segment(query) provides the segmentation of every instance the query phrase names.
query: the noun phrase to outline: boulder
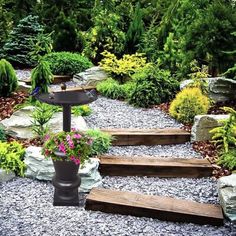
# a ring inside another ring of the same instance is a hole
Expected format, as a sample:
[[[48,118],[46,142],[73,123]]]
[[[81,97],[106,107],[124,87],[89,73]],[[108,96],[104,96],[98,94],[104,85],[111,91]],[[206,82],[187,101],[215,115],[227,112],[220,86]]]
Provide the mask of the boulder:
[[[222,102],[236,99],[236,92],[235,94],[236,88],[236,80],[229,79],[222,77],[217,77],[213,78],[207,78],[208,84],[209,97],[214,101],[217,102]],[[185,88],[188,84],[192,82],[192,80],[185,80],[180,83],[180,89],[181,89]]]
[[[32,120],[31,115],[35,107],[31,106],[27,106],[13,113],[13,114],[9,119],[5,119],[0,122],[0,123],[6,131],[7,134],[13,137],[25,139],[32,138],[36,136],[32,131]],[[62,112],[56,112],[51,119],[48,124],[49,124],[49,129],[50,131],[55,133],[61,131],[63,126]],[[72,124],[71,126],[78,129],[84,130],[88,129],[85,121],[82,116],[76,116],[72,115]]]
[[[225,215],[232,221],[236,221],[236,174],[232,174],[229,176],[221,177],[218,181],[218,193],[220,201],[220,203],[223,209]]]
[[[108,76],[101,67],[96,66],[88,69],[83,72],[80,73],[73,76],[73,81],[81,85],[88,86],[96,86],[97,83],[108,78]]]
[[[222,123],[221,121],[229,118],[229,115],[196,115],[194,119],[194,123],[191,132],[191,141],[202,141],[211,140],[212,136],[214,135],[209,132],[214,128],[215,128],[221,125]]]
[[[184,89],[186,87],[191,83],[194,82],[190,79],[186,80],[184,80],[180,82],[180,90]]]
[[[9,181],[10,180],[14,178],[15,177],[15,173],[11,171],[5,171],[7,170],[0,169],[0,183],[3,182]]]
[[[215,78],[209,78],[208,81],[209,94],[210,98],[217,102],[221,102],[225,101],[232,100],[236,99],[236,92],[235,94],[236,88],[236,80],[229,79],[222,77],[219,77]]]
[[[52,180],[55,171],[54,170],[53,164],[51,159],[46,159],[41,153],[42,147],[37,147],[31,146],[26,149],[25,159],[25,163],[27,167],[25,174],[27,178],[28,177],[40,180]],[[79,189],[80,192],[88,192],[94,187],[98,187],[101,183],[102,178],[101,177],[100,173],[98,172],[99,160],[96,158],[91,158],[85,163],[83,167],[81,166],[80,165],[79,173],[81,177],[81,185]]]

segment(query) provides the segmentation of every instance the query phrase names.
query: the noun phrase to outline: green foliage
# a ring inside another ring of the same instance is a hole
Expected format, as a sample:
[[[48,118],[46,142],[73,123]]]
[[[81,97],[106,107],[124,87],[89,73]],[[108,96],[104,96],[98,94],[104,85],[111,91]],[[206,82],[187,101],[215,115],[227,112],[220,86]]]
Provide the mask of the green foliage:
[[[228,78],[236,80],[236,63],[233,67],[228,69],[223,75],[227,78]]]
[[[76,116],[88,116],[92,113],[92,109],[87,105],[83,105],[79,106],[76,106],[72,107],[72,114],[74,114]]]
[[[5,131],[1,125],[0,128],[0,141],[5,141],[6,140],[6,136]]]
[[[13,28],[12,32],[10,34],[8,39],[3,47],[1,51],[2,57],[4,57],[8,60],[13,64],[19,66],[30,66],[35,65],[36,61],[30,57],[30,52],[32,52],[32,42],[35,43],[37,42],[37,35],[43,32],[43,28],[38,22],[38,17],[29,15],[29,16],[21,20],[17,26]]]
[[[7,9],[7,6],[8,0],[0,0],[0,46],[1,48],[4,44],[9,34],[12,27],[12,19],[13,15],[12,12],[9,11],[9,9]]]
[[[31,93],[35,88],[40,87],[40,91],[43,93],[47,93],[48,91],[48,86],[53,80],[53,75],[50,69],[49,64],[47,61],[40,60],[39,64],[32,70],[31,79]]]
[[[137,73],[133,76],[136,82],[136,86],[134,90],[131,94],[129,101],[129,103],[139,107],[148,107],[170,101],[175,95],[178,90],[179,84],[175,79],[171,77],[170,72],[165,70],[161,70],[158,68],[151,66]]]
[[[34,42],[31,40],[32,51],[29,54],[32,60],[36,61],[40,61],[41,57],[45,55],[51,53],[52,49],[52,44],[53,42],[51,37],[52,33],[49,34],[41,33],[37,35],[36,38],[35,42]]]
[[[186,88],[177,94],[175,99],[171,102],[169,110],[170,115],[179,121],[186,124],[192,124],[196,115],[199,115],[206,114],[210,106],[209,98],[202,94],[201,90],[198,88]]]
[[[229,107],[223,107],[222,109],[227,112],[231,114],[230,115],[229,119],[223,120],[222,123],[224,124],[211,130],[210,132],[213,133],[213,138],[212,136],[213,141],[217,146],[219,148],[223,148],[225,153],[227,153],[229,150],[230,146],[236,147],[236,111],[233,109]]]
[[[92,151],[91,155],[95,156],[95,155],[97,156],[104,153],[108,151],[108,150],[111,145],[112,138],[110,134],[102,132],[102,131],[95,129],[89,129],[91,130],[87,130],[86,133],[87,134],[93,139],[92,147]]]
[[[135,10],[132,22],[131,22],[127,32],[126,39],[126,51],[131,54],[136,52],[138,48],[142,36],[144,32],[144,24],[142,20],[142,14],[140,6],[140,4],[138,3]]]
[[[51,53],[43,57],[43,61],[47,61],[49,64],[51,70],[54,75],[69,75],[71,76],[77,73],[79,73],[87,69],[92,66],[92,63],[85,57],[77,53],[63,52],[54,52],[56,53]]]
[[[35,108],[33,112],[31,117],[33,118],[32,125],[32,131],[36,134],[37,134],[39,138],[43,139],[43,138],[48,132],[49,128],[48,123],[49,121],[52,117],[54,113],[54,110],[52,106],[45,103],[42,103],[37,101],[35,104]]]
[[[104,96],[113,99],[122,99],[126,97],[126,95],[123,90],[121,84],[120,86],[119,82],[111,78],[109,78],[99,83],[96,88],[98,89],[96,90]]]
[[[53,47],[55,51],[75,51],[77,42],[77,38],[76,23],[72,18],[68,17],[67,18],[63,12],[60,12],[60,14],[57,18],[55,22],[53,38],[54,38],[54,42]]]
[[[1,59],[0,62],[0,96],[6,97],[10,95],[11,95],[11,93],[15,91],[18,85],[16,74],[13,67],[12,66],[9,62],[4,59]]]
[[[85,38],[86,44],[83,53],[90,58],[95,62],[100,61],[101,57],[100,53],[104,52],[106,50],[117,55],[121,55],[124,50],[125,37],[125,33],[119,28],[119,23],[120,19],[119,15],[110,12],[106,10],[101,10],[94,16],[93,20],[94,26],[85,34]]]
[[[222,165],[224,167],[229,169],[230,170],[235,170],[236,168],[236,149],[234,148],[232,148],[227,151],[229,152],[224,152],[220,153],[219,159],[217,160],[217,164]]]
[[[140,69],[150,64],[147,64],[146,59],[141,53],[136,53],[131,55],[127,54],[123,55],[124,56],[120,59],[119,59],[113,54],[107,51],[103,51],[105,52],[101,53],[104,57],[99,63],[99,64],[112,78],[116,79],[120,82],[123,83],[130,79],[132,75]]]
[[[24,176],[24,172],[26,167],[24,162],[23,161],[25,150],[22,145],[14,141],[10,143],[0,141],[0,168],[1,168],[7,171],[14,171],[17,175]]]

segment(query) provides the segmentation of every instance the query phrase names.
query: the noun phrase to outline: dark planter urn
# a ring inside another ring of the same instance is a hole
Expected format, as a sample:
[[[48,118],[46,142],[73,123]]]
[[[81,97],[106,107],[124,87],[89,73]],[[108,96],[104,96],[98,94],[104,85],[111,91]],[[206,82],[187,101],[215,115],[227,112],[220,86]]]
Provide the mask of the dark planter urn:
[[[61,158],[62,160],[63,161],[54,161],[53,159],[53,163],[55,170],[55,174],[52,180],[52,183],[55,188],[54,193],[54,200],[53,205],[56,206],[79,206],[79,202],[78,187],[79,187],[81,183],[81,179],[78,173],[79,167],[79,165],[77,165],[73,162],[71,161],[67,161],[63,160],[64,159],[66,158],[65,154],[61,152],[55,152],[56,155]]]

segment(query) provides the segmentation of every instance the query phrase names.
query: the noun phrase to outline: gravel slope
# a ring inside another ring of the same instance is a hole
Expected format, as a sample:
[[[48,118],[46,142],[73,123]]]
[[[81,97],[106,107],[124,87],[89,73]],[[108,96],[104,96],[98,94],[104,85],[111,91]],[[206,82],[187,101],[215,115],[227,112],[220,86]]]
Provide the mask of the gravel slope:
[[[224,227],[215,227],[207,225],[201,226],[194,224],[176,223],[161,221],[154,219],[108,214],[99,212],[85,211],[83,207],[52,207],[53,187],[50,183],[37,181],[24,178],[17,178],[12,181],[0,185],[0,236],[7,236],[76,236],[80,235],[87,236],[111,235],[114,236],[134,236],[138,235],[143,236],[157,236],[162,235],[170,236],[174,235],[195,236],[221,236],[236,235],[236,226],[227,222]],[[187,196],[198,196],[204,201],[208,202],[207,191],[210,195],[214,192],[211,201],[215,202],[216,198],[215,193],[212,187],[208,190],[209,184],[213,181],[204,179],[199,182],[180,180],[191,185],[197,184],[202,186],[201,192],[193,191],[194,187],[192,186]],[[165,195],[177,195],[178,189],[182,185],[178,183],[177,188],[172,187],[169,193]],[[158,189],[160,189],[166,186],[166,180],[156,180],[155,186],[160,185]],[[103,185],[107,187],[109,180],[105,177]],[[115,182],[119,183],[124,181],[117,178]],[[138,184],[137,182],[134,188],[141,191],[141,188],[137,188]],[[168,187],[176,181],[170,180]],[[160,190],[152,189],[156,193]],[[126,182],[130,182],[130,178],[128,178]],[[203,187],[202,183],[208,185]],[[186,191],[182,194],[184,198]],[[199,195],[204,194],[203,198]],[[147,187],[144,187],[144,193]]]

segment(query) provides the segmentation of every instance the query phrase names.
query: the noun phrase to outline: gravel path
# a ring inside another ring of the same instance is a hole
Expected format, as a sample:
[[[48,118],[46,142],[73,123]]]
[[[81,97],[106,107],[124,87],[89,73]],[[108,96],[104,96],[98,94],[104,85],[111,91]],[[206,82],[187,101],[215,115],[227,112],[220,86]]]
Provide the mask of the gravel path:
[[[109,99],[100,96],[96,101],[90,104],[93,112],[90,116],[85,118],[86,122],[87,122],[89,127],[94,128],[155,128],[167,128],[167,127],[171,128],[183,126],[170,117],[159,109],[149,109],[135,108],[129,105],[125,102]]]
[[[207,225],[203,226],[194,224],[180,223],[174,223],[162,221],[155,219],[116,215],[90,211],[85,211],[83,207],[52,207],[53,188],[51,184],[46,182],[41,182],[24,178],[17,178],[12,181],[0,185],[0,236],[78,236],[76,235],[90,236],[108,235],[115,236],[128,236],[132,235],[147,236],[181,236],[207,236],[225,236],[236,235],[236,226],[227,222],[224,227],[215,227]],[[190,198],[193,196],[208,202],[207,197],[209,191],[211,201],[215,202],[216,198],[214,188],[210,187],[210,183],[214,184],[213,180],[205,179],[195,182],[192,180],[171,180],[167,186],[167,179],[159,180],[156,178],[157,183],[154,183],[154,186],[169,187],[177,181],[179,183],[165,194],[171,196],[180,194],[179,197]],[[198,188],[201,192],[193,191],[194,187],[185,186],[188,188],[184,190],[184,186],[187,182],[191,185],[202,185]],[[119,182],[126,183],[118,177],[112,187],[119,187]],[[103,185],[110,188],[107,177],[103,180]],[[135,189],[141,190],[137,182],[134,186]],[[158,193],[160,190],[154,190],[150,193]],[[183,193],[177,191],[180,186]],[[146,192],[147,187],[144,186],[143,192]],[[189,189],[189,193],[186,196],[187,190]],[[139,181],[140,177],[135,180]]]

